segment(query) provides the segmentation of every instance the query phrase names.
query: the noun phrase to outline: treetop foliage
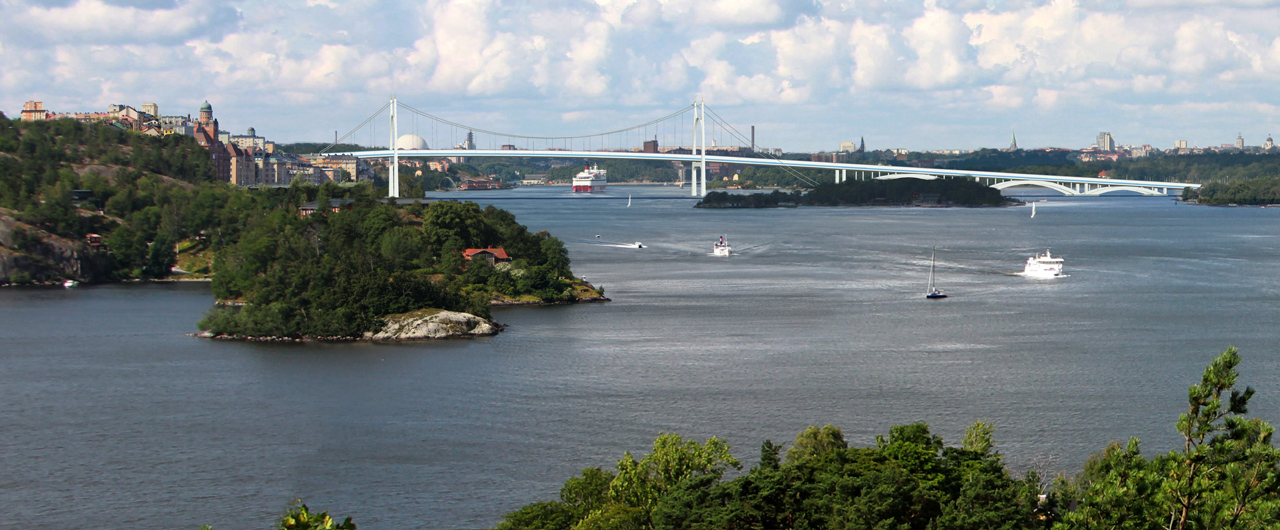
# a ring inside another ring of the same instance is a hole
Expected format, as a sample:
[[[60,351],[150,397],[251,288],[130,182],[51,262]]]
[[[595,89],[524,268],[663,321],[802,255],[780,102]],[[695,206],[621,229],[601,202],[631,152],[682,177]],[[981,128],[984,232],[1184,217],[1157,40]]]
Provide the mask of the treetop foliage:
[[[1165,529],[1280,529],[1280,452],[1271,446],[1273,429],[1265,421],[1244,417],[1252,389],[1236,390],[1238,352],[1231,347],[1212,360],[1199,383],[1189,388],[1187,412],[1176,423],[1186,442],[1183,448],[1149,459],[1140,454],[1138,440],[1111,445],[1085,463],[1083,473],[1071,478],[1059,477],[1050,489],[1034,472],[1015,478],[994,450],[993,425],[979,421],[966,430],[961,447],[949,447],[923,423],[895,426],[871,448],[848,447],[840,430],[832,425],[808,427],[797,435],[783,462],[779,457],[781,446],[767,440],[761,445],[761,463],[744,474],[725,480],[724,471],[737,465],[725,444],[713,437],[704,446],[669,433],[658,436],[652,453],[637,462],[628,452],[618,464],[618,474],[591,467],[565,484],[560,501],[533,503],[507,515],[497,527],[502,530],[659,529],[893,529],[897,530],[982,529]]]

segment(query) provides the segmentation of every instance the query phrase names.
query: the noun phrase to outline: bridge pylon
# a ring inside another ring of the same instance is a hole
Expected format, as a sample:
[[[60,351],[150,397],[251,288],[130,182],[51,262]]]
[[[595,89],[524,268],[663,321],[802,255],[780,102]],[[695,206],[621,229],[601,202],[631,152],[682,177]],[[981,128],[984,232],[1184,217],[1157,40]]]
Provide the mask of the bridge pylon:
[[[694,105],[693,142],[694,154],[700,155],[699,160],[692,164],[691,187],[691,197],[705,197],[707,193],[706,169],[706,148],[705,105],[705,101],[697,101]],[[699,186],[699,180],[701,184],[701,190]]]
[[[390,139],[389,148],[391,152],[388,176],[388,197],[395,198],[399,198],[400,190],[397,141],[398,137],[397,110],[398,104],[396,95],[390,98],[389,110],[390,118]]]

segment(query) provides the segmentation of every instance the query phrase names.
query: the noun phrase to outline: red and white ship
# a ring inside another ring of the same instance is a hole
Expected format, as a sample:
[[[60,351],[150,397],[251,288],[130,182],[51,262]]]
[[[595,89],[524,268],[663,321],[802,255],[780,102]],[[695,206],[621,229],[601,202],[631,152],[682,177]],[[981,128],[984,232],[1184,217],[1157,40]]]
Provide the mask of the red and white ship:
[[[599,168],[596,166],[586,168],[581,172],[574,176],[573,181],[573,192],[583,192],[587,193],[596,192],[603,192],[606,188],[606,171]]]

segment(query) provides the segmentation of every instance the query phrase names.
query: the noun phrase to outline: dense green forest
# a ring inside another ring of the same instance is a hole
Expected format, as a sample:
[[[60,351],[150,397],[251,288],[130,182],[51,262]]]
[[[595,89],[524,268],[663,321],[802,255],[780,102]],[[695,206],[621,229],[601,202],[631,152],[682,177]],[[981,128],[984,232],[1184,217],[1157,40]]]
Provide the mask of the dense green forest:
[[[861,205],[908,205],[926,196],[938,196],[937,203],[967,206],[996,206],[1009,201],[997,190],[968,179],[947,179],[927,180],[905,178],[890,180],[848,181],[841,183],[824,183],[807,192],[789,192],[775,191],[771,193],[731,194],[724,192],[710,192],[694,207],[711,208],[761,208],[803,205],[820,206]]]
[[[1210,153],[1195,155],[1157,156],[1083,163],[1073,161],[1067,151],[1023,151],[1007,152],[984,149],[949,163],[948,168],[981,171],[998,171],[1018,173],[1095,177],[1105,170],[1108,177],[1118,179],[1161,181],[1182,181],[1194,183],[1224,182],[1231,183],[1269,177],[1280,177],[1280,154]]]
[[[1253,389],[1235,389],[1240,356],[1232,347],[1212,360],[1199,383],[1190,387],[1188,407],[1175,424],[1183,442],[1177,449],[1148,458],[1140,453],[1138,439],[1111,445],[1091,458],[1078,475],[1050,480],[1032,473],[1015,477],[996,450],[992,425],[978,422],[968,429],[959,446],[948,446],[923,423],[893,427],[871,447],[850,447],[836,426],[811,427],[799,433],[787,449],[766,439],[761,445],[759,465],[728,479],[726,473],[741,467],[725,442],[713,437],[702,443],[672,434],[659,435],[650,453],[637,460],[627,452],[612,470],[589,468],[565,483],[557,500],[533,503],[505,516],[498,530],[551,530],[892,529],[896,530],[1077,529],[1191,530],[1270,529],[1280,528],[1280,453],[1272,445],[1272,427],[1262,420],[1245,417]]]
[[[247,229],[238,241],[216,254],[213,290],[218,299],[242,301],[244,305],[222,305],[212,310],[199,327],[217,334],[249,336],[353,338],[382,327],[382,316],[429,308],[456,310],[488,318],[490,301],[495,292],[513,298],[529,296],[544,302],[571,301],[575,294],[566,278],[572,278],[568,254],[561,242],[545,232],[531,233],[508,212],[489,206],[482,210],[472,202],[444,201],[398,209],[364,195],[356,195],[350,207],[337,212],[320,211],[305,218],[288,209],[273,210]],[[504,248],[513,261],[495,266],[468,264],[462,259],[464,248]],[[323,203],[331,200],[323,188],[318,199]]]
[[[1234,204],[1246,204],[1259,205],[1280,204],[1280,176],[1265,177],[1229,182],[1209,182],[1197,190],[1187,190],[1183,197],[1197,199],[1200,203],[1217,205]]]
[[[203,328],[231,334],[348,337],[378,328],[382,315],[425,308],[455,309],[487,317],[490,298],[551,302],[573,300],[579,291],[570,281],[569,257],[562,243],[545,232],[531,233],[504,210],[451,201],[397,208],[375,200],[386,192],[366,183],[354,186],[295,184],[287,188],[244,189],[214,180],[209,153],[188,136],[153,138],[71,120],[16,122],[0,117],[0,213],[22,223],[7,236],[0,234],[0,258],[23,258],[38,265],[51,259],[46,247],[57,239],[87,260],[78,279],[96,281],[165,277],[178,259],[178,246],[206,250],[213,254],[214,291],[218,298],[245,301],[248,305],[217,308],[204,320]],[[513,261],[495,266],[464,267],[463,248],[504,247]],[[340,212],[300,216],[296,207],[310,201],[336,200],[347,200],[353,206]],[[17,274],[15,283],[61,279],[55,266]],[[90,233],[101,234],[104,247],[90,248],[83,239]]]

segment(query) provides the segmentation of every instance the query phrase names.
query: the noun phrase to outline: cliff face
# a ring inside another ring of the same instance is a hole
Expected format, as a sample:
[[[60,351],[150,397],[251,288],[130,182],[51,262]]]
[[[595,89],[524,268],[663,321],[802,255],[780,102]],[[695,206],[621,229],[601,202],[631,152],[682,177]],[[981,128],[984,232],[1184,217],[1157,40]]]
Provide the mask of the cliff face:
[[[105,257],[92,252],[85,243],[61,237],[18,221],[12,210],[0,209],[0,284],[14,282],[15,276],[22,280],[23,274],[28,281],[39,282],[71,279],[90,282],[105,279],[103,261]],[[21,249],[17,247],[14,236],[18,228],[26,232],[29,240]]]

